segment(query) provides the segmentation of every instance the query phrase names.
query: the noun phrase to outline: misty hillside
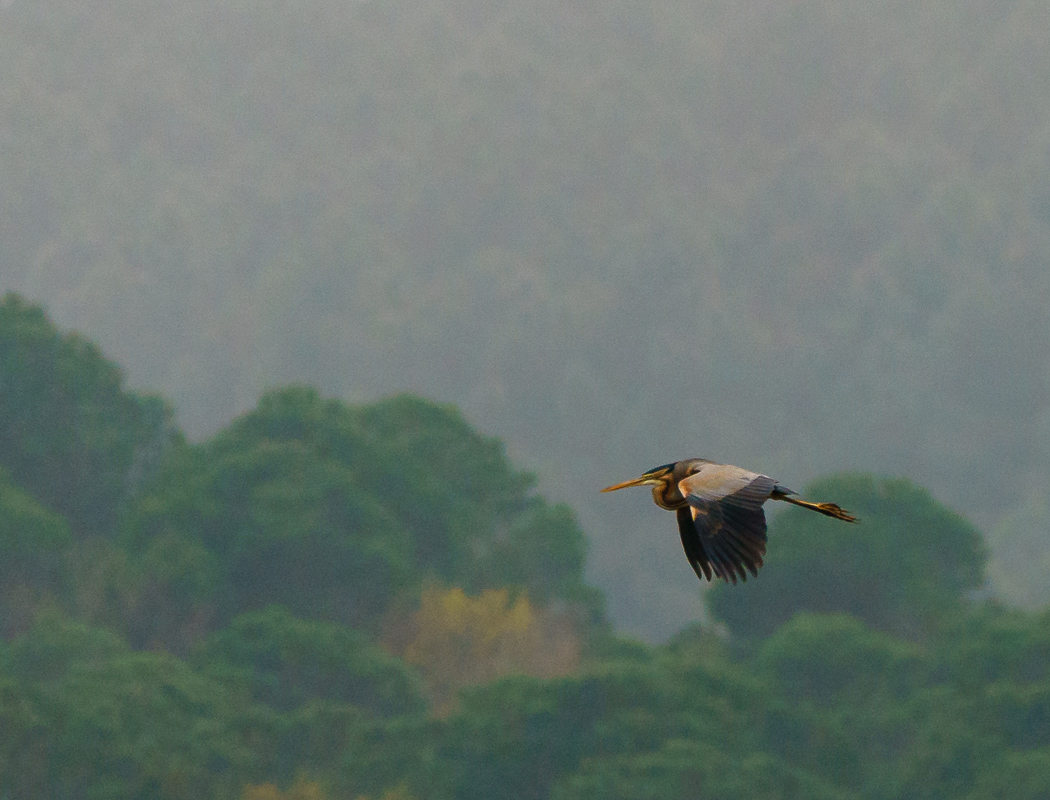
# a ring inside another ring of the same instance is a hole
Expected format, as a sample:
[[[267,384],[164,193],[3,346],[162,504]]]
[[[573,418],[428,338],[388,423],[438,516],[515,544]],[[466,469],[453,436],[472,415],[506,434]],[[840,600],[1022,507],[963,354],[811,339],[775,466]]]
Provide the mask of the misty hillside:
[[[991,532],[997,591],[1033,606],[1049,602],[1050,510],[1042,496],[1050,477],[1050,95],[1050,16],[1040,2],[781,2],[577,0],[245,3],[211,0],[13,0],[0,8],[0,286],[44,303],[60,325],[82,330],[127,368],[132,384],[172,397],[182,425],[196,438],[218,430],[271,386],[299,380],[358,403],[406,389],[453,402],[543,476],[547,495],[572,501],[591,539],[590,578],[608,591],[610,616],[627,628],[656,637],[699,615],[696,582],[680,554],[672,520],[639,492],[604,498],[596,489],[675,458],[702,455],[768,472],[797,490],[822,472],[856,469],[908,476]]]

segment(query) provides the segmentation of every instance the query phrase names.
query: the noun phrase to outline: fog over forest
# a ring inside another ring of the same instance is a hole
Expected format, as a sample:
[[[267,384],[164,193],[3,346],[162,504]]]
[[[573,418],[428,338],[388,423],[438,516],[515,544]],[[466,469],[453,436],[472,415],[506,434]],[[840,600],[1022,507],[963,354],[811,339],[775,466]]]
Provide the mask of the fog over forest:
[[[544,493],[573,505],[590,540],[589,578],[607,594],[610,616],[623,629],[658,640],[701,614],[698,584],[681,552],[673,521],[642,490],[602,496],[597,489],[674,459],[698,455],[766,472],[796,490],[823,474],[854,469],[907,477],[974,521],[990,539],[994,593],[1029,608],[1050,603],[1050,228],[1050,13],[1037,0],[789,0],[777,3],[736,0],[385,0],[257,0],[13,0],[0,6],[0,287],[44,304],[59,326],[80,330],[126,369],[130,385],[172,398],[180,426],[197,439],[255,405],[264,389],[298,381],[358,404],[405,390],[459,406],[473,425],[507,441],[514,459],[537,472]]]

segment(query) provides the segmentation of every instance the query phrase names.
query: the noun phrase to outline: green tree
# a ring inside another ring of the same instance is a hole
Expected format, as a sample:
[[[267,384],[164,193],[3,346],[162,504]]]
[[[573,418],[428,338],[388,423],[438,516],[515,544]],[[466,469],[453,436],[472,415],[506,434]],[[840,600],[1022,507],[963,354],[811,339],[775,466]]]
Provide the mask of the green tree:
[[[965,796],[974,786],[979,775],[987,771],[1002,769],[1006,749],[1004,741],[981,717],[986,708],[981,698],[948,685],[930,687],[914,699],[912,713],[921,721],[911,746],[900,761],[897,789],[899,796],[928,798],[932,800],[945,800]]]
[[[165,654],[135,653],[115,635],[52,616],[12,642],[2,658],[6,702],[0,712],[22,722],[22,729],[4,727],[0,734],[0,751],[20,769],[0,775],[0,791],[12,797],[149,798],[153,800],[179,800],[214,796],[220,790],[232,790],[247,772],[251,754],[238,721],[245,711],[244,694],[193,672],[185,663]]]
[[[386,739],[385,733],[397,720],[422,718],[426,708],[419,680],[400,661],[382,652],[360,632],[333,623],[295,619],[286,609],[276,607],[236,617],[228,627],[209,636],[194,651],[191,661],[201,674],[248,692],[262,733],[258,740],[259,776],[284,785],[306,770],[311,774],[332,774],[334,765],[346,760],[348,751],[380,770],[391,762],[400,763],[393,753],[388,759],[374,752],[373,742]],[[359,791],[376,788],[371,782]]]
[[[726,753],[715,744],[671,739],[655,751],[587,760],[579,771],[559,782],[551,794],[551,800],[698,800],[849,800],[857,796],[766,754],[758,753],[742,757]]]
[[[875,706],[903,702],[924,683],[931,668],[923,652],[918,646],[869,629],[858,619],[843,614],[827,615],[800,613],[764,641],[755,656],[755,666],[783,696],[824,708],[854,706],[863,703]]]
[[[65,588],[64,556],[68,553],[70,542],[69,526],[63,518],[42,506],[29,495],[9,482],[6,471],[0,466],[0,637],[8,637],[27,628],[41,600],[48,596],[57,599]]]
[[[991,797],[993,792],[1009,787],[1008,796],[1035,797],[1046,784],[1045,760],[1046,732],[1050,723],[1050,614],[1031,615],[987,603],[948,627],[930,646],[933,670],[928,688],[913,698],[910,713],[917,722],[914,743],[901,762],[901,795],[948,799],[956,797]],[[1013,767],[1017,768],[1015,788]]]
[[[1039,749],[1007,753],[1002,761],[982,770],[976,779],[972,791],[962,796],[967,800],[998,800],[998,798],[1011,798],[1011,800],[1041,800],[1050,795],[1050,747],[1043,747]]]
[[[361,485],[358,472],[369,464],[367,453],[356,449],[349,409],[336,402],[323,403],[312,390],[293,389],[263,397],[258,411],[245,416],[205,443],[178,451],[153,489],[141,497],[126,523],[125,540],[147,567],[147,580],[156,582],[158,603],[191,606],[204,602],[214,609],[214,624],[275,603],[286,606],[297,616],[323,618],[359,625],[373,625],[399,590],[408,585],[412,571],[410,539],[394,517]],[[340,458],[343,448],[354,457]]]
[[[413,797],[443,799],[450,797],[446,792],[448,767],[438,754],[438,725],[433,719],[415,715],[406,715],[385,720],[373,719],[345,729],[345,746],[340,757],[322,766],[332,774],[333,795],[340,797],[358,798],[364,795],[374,797],[378,800],[408,800]]]
[[[225,628],[212,634],[195,649],[192,662],[197,668],[217,676],[233,672],[243,674],[243,683],[249,687],[253,701],[286,713],[316,700],[356,706],[374,715],[385,717],[421,712],[425,708],[420,681],[397,659],[385,654],[361,632],[329,622],[296,619],[283,607],[272,606],[267,609],[238,616]]]
[[[972,695],[993,683],[1004,681],[1020,685],[1050,682],[1050,610],[1035,615],[1004,607],[996,603],[985,603],[975,608],[972,612],[945,629],[936,642],[937,670],[943,679]]]
[[[0,300],[0,465],[8,470],[11,480],[42,504],[64,516],[78,536],[113,535],[119,514],[133,493],[151,478],[174,435],[169,409],[158,397],[137,395],[124,389],[121,369],[104,358],[95,345],[76,334],[61,334],[41,308],[9,293]]]
[[[377,469],[364,476],[369,486],[413,534],[417,564],[443,581],[473,591],[510,585],[526,587],[534,601],[547,602],[556,598],[582,604],[597,618],[601,615],[600,596],[582,582],[586,542],[575,516],[566,505],[551,505],[534,493],[535,475],[515,470],[506,455],[503,441],[476,432],[454,407],[402,394],[361,409],[362,432],[377,458]]]
[[[45,741],[44,732],[47,721],[18,682],[0,675],[0,788],[11,798],[47,797],[46,769],[40,765],[39,754]]]
[[[762,642],[752,665],[771,687],[771,699],[765,710],[763,727],[766,750],[864,798],[894,798],[900,779],[900,763],[912,751],[919,723],[911,706],[914,698],[925,686],[933,669],[927,656],[918,646],[866,628],[860,620],[844,615],[799,614]]]
[[[461,691],[460,703],[445,723],[440,734],[438,758],[447,771],[450,793],[459,800],[477,800],[504,794],[524,799],[547,798],[559,783],[599,758],[615,759],[656,752],[676,739],[698,742],[741,759],[756,753],[764,687],[730,664],[696,658],[693,654],[648,653],[635,653],[632,659],[599,664],[579,675],[547,681],[528,678],[507,678],[489,686]]]
[[[770,527],[768,558],[759,579],[740,587],[716,586],[709,596],[710,611],[736,635],[745,638],[767,636],[799,611],[852,614],[873,629],[915,639],[932,633],[965,610],[971,592],[983,585],[986,551],[979,531],[964,518],[934,500],[928,492],[907,480],[848,473],[819,480],[806,488],[806,496],[831,498],[860,517],[860,525],[847,527],[800,509],[790,509],[775,516]]]

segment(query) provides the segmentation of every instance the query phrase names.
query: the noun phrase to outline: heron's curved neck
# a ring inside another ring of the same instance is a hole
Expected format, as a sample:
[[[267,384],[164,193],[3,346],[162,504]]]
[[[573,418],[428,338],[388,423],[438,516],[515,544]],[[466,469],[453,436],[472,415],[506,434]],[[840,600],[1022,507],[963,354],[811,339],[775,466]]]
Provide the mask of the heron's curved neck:
[[[668,481],[663,483],[653,486],[652,491],[653,498],[656,505],[667,510],[675,510],[687,504],[687,502],[679,490],[677,481]]]

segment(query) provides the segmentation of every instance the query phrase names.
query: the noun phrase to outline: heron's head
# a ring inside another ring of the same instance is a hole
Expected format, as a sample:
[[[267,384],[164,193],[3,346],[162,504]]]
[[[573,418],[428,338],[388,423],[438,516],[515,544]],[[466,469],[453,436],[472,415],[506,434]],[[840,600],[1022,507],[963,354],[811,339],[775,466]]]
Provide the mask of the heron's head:
[[[647,485],[658,486],[666,485],[669,481],[676,462],[664,465],[646,471],[644,474],[637,478],[603,488],[601,492],[610,492],[630,487]]]

